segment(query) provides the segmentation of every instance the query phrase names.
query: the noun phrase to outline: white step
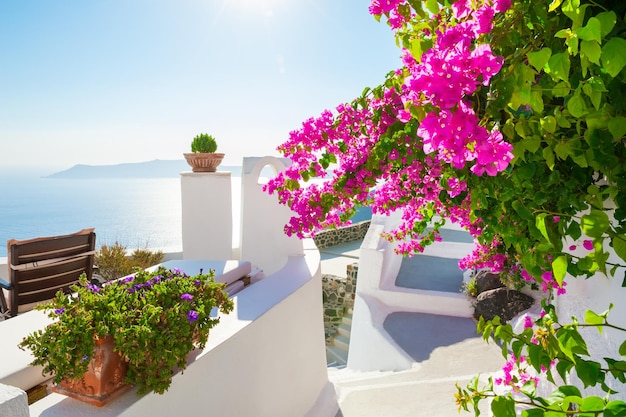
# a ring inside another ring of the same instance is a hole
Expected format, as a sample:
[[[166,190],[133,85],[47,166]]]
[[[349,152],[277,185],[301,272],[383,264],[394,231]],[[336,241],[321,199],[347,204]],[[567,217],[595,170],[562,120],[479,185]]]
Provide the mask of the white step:
[[[350,338],[351,326],[348,324],[342,322],[337,328],[337,334],[345,337],[349,339]]]
[[[347,314],[342,317],[342,323],[348,325],[346,326],[351,326],[352,322],[352,314]]]
[[[334,346],[327,346],[326,349],[327,364],[332,367],[345,366],[347,362],[347,352]]]
[[[346,337],[341,335],[336,335],[333,340],[333,344],[338,348],[346,351],[347,352],[349,348],[349,338]]]

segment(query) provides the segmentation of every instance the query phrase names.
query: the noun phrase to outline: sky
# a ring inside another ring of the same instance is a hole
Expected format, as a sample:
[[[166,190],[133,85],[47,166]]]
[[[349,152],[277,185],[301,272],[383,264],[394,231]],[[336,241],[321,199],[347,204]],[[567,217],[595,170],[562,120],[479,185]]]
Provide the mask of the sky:
[[[0,168],[15,169],[34,166],[67,169],[76,164],[102,165],[163,159],[182,159],[196,133],[209,133],[216,137],[220,151],[226,154],[223,164],[240,165],[244,156],[278,155],[276,148],[307,119],[359,96],[365,87],[381,84],[386,73],[400,67],[400,54],[390,29],[368,14],[368,0],[4,0],[0,2]]]

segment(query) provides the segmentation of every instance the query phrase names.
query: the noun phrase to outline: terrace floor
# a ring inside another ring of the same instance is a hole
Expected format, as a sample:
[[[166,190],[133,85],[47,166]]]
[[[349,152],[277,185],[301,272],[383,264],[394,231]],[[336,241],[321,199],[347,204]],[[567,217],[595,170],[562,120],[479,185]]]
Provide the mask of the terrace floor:
[[[476,332],[473,318],[456,317],[410,312],[396,312],[387,316],[383,326],[399,347],[412,357],[415,362],[411,369],[395,372],[360,372],[345,368],[329,368],[328,373],[338,395],[340,409],[335,417],[376,417],[381,416],[407,417],[458,416],[458,407],[455,403],[456,382],[464,388],[479,373],[485,381],[489,374],[499,371],[504,363],[499,347],[493,343],[486,344]],[[396,281],[398,287],[458,293],[462,284],[462,275],[454,260],[433,256],[419,255],[412,258],[405,258]],[[345,265],[358,262],[360,241],[331,247],[321,250],[322,273],[345,276]],[[487,403],[480,407],[485,414],[489,415]]]

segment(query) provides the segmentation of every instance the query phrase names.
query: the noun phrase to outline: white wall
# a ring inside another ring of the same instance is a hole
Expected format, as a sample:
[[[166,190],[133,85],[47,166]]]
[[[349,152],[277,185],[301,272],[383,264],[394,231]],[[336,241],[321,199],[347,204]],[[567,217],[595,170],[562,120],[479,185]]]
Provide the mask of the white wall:
[[[232,259],[232,231],[233,230],[231,172],[200,173],[188,172],[181,173],[182,231],[183,259],[208,259],[225,260]]]
[[[625,272],[625,268],[618,268],[614,278],[608,278],[599,272],[590,279],[579,278],[575,279],[568,275],[564,278],[567,283],[565,295],[556,297],[554,301],[560,321],[571,322],[570,317],[574,315],[578,317],[580,322],[584,321],[585,310],[591,310],[599,314],[608,309],[610,304],[615,305],[608,317],[609,323],[626,329],[626,288],[621,287]],[[616,359],[620,359],[618,352],[619,345],[626,340],[626,332],[605,328],[601,335],[594,327],[580,330],[586,341],[593,360],[599,361],[606,365],[601,358],[608,357]],[[625,385],[612,379],[606,383],[621,393],[610,398],[626,400],[626,390]],[[625,263],[609,248],[605,247],[611,254],[607,262],[621,264]],[[573,254],[584,257],[588,252],[582,246],[582,242],[578,242],[577,249]],[[584,390],[590,395],[605,396],[604,392],[598,388]],[[582,388],[583,384],[575,378],[571,382]]]
[[[139,399],[132,390],[103,408],[93,407],[58,394],[52,394],[30,406],[31,417],[71,417],[88,415],[96,417],[113,416],[152,417],[181,415],[198,416],[203,415],[228,416],[283,417],[311,416],[334,417],[338,407],[333,387],[327,378],[321,294],[321,275],[318,250],[310,243],[304,256],[290,258],[281,270],[246,288],[234,297],[235,309],[212,330],[206,349],[195,358],[184,373],[175,375],[170,390],[164,395],[149,394]]]
[[[242,180],[241,240],[241,259],[252,262],[252,265],[269,274],[280,269],[284,264],[286,256],[302,256],[303,250],[302,241],[296,236],[287,237],[284,232],[284,226],[294,214],[289,207],[278,204],[278,200],[276,194],[270,195],[263,191],[263,184],[259,181],[262,169],[269,165],[276,173],[283,171],[288,164],[288,160],[271,157],[247,157],[243,159]]]

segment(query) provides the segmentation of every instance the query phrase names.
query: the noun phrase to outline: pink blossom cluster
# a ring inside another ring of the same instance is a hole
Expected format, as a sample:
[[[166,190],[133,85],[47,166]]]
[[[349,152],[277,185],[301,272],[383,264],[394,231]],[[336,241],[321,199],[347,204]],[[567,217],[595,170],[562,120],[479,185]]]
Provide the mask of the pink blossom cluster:
[[[531,275],[525,269],[521,273],[522,278],[528,282],[533,282],[539,284],[541,287],[543,292],[548,292],[554,289],[557,291],[557,295],[562,295],[566,293],[565,287],[567,284],[564,280],[560,286],[556,280],[555,280],[552,271],[544,271],[539,279],[538,279]]]
[[[436,233],[423,234],[426,223],[438,215],[469,229],[474,236],[480,235],[481,219],[470,221],[470,198],[465,180],[457,171],[468,167],[475,175],[494,175],[506,169],[512,157],[511,148],[496,128],[486,129],[475,113],[471,99],[481,86],[486,86],[502,66],[502,58],[494,56],[483,35],[491,31],[495,14],[506,10],[506,0],[460,0],[453,6],[454,20],[445,26],[440,16],[433,17],[437,30],[423,32],[423,36],[433,36],[434,45],[417,60],[405,51],[405,67],[395,72],[389,83],[375,94],[371,94],[305,121],[300,129],[292,132],[288,140],[277,149],[293,163],[264,187],[267,192],[277,194],[280,202],[288,205],[297,213],[284,228],[287,234],[303,237],[321,228],[342,226],[347,215],[360,205],[370,205],[375,213],[388,213],[400,208],[403,214],[402,223],[385,237],[405,242],[398,247],[404,254],[422,251],[424,246],[439,239]],[[412,18],[406,0],[372,0],[369,12],[376,15],[386,15],[395,30],[405,26],[402,19]],[[491,262],[494,269],[506,262],[494,255]],[[456,199],[454,204],[441,199],[442,193]],[[310,177],[323,180],[304,184]],[[415,125],[404,133],[403,126]]]
[[[466,98],[474,94],[480,85],[488,86],[492,77],[502,68],[503,59],[493,55],[489,44],[479,42],[480,36],[490,31],[496,10],[501,10],[505,5],[498,1],[496,6],[484,1],[477,9],[471,9],[469,1],[460,0],[454,7],[458,24],[438,30],[433,47],[423,54],[420,61],[415,60],[406,50],[404,62],[410,72],[405,81],[405,91],[403,99],[407,107],[431,105],[432,109],[421,122],[418,133],[424,140],[424,149],[426,153],[437,152],[442,159],[458,168],[463,168],[467,162],[475,161],[471,171],[478,175],[487,174],[493,176],[505,169],[513,157],[511,145],[504,141],[502,134],[495,128],[490,131],[481,125],[470,104]]]
[[[495,378],[494,381],[496,385],[508,386],[515,392],[519,392],[524,385],[529,382],[533,384],[536,388],[539,382],[539,377],[535,375],[531,367],[526,362],[525,356],[520,356],[518,361],[515,355],[512,354],[507,362],[503,366],[502,370],[504,374],[502,378]]]
[[[500,273],[510,268],[508,257],[504,254],[497,252],[501,242],[494,238],[490,244],[482,244],[475,241],[473,251],[458,262],[461,269],[478,269],[489,268],[494,273]]]

